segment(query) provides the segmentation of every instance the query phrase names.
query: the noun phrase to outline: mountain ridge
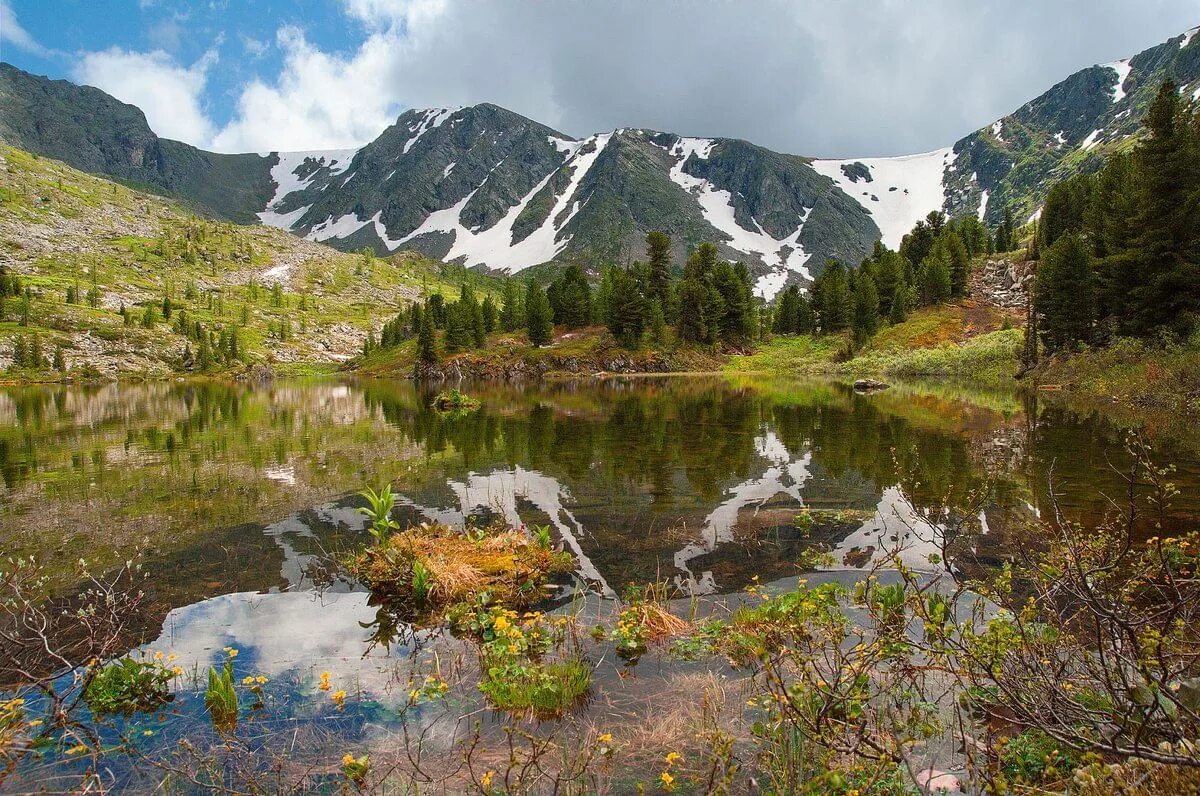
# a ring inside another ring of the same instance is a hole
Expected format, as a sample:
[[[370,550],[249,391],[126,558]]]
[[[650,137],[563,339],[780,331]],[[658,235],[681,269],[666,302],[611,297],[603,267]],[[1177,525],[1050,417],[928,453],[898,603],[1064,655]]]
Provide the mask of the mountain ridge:
[[[641,128],[622,128],[577,139],[493,103],[406,111],[374,140],[355,149],[222,156],[154,135],[141,111],[95,89],[29,75],[7,64],[0,66],[0,137],[16,146],[182,199],[213,214],[242,223],[261,222],[347,251],[368,247],[382,254],[405,249],[472,267],[511,273],[550,263],[578,262],[590,267],[642,257],[645,232],[657,228],[672,235],[678,260],[701,241],[716,241],[723,257],[748,262],[759,295],[769,299],[788,283],[810,281],[830,258],[855,264],[880,240],[894,248],[916,221],[935,209],[956,217],[972,213],[995,225],[1009,209],[1022,221],[1034,215],[1050,182],[1099,167],[1106,154],[1137,134],[1141,112],[1163,79],[1174,79],[1193,100],[1200,99],[1200,51],[1193,29],[1126,59],[1081,69],[1001,119],[933,152],[898,157],[826,159],[776,152],[742,139],[689,137]]]

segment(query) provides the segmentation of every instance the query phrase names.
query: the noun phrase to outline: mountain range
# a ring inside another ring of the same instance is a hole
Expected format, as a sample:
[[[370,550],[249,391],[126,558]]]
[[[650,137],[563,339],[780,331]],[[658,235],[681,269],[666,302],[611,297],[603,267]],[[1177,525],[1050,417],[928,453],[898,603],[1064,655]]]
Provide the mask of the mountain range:
[[[94,88],[40,77],[0,63],[0,139],[21,149],[179,199],[211,215],[239,223],[262,222],[347,251],[368,247],[381,254],[407,249],[474,267],[509,273],[568,261],[589,266],[642,257],[646,231],[657,228],[671,235],[680,258],[701,241],[717,241],[724,257],[745,261],[757,279],[757,293],[770,299],[788,282],[811,280],[831,258],[857,264],[879,240],[894,248],[916,221],[938,208],[955,217],[973,213],[995,225],[1010,210],[1019,222],[1034,216],[1050,183],[1100,166],[1105,156],[1138,135],[1141,114],[1164,79],[1173,79],[1193,102],[1200,98],[1200,48],[1193,29],[1129,58],[1080,70],[1012,113],[940,150],[904,157],[828,160],[779,153],[740,139],[691,137],[630,127],[577,139],[493,104],[406,111],[375,140],[358,149],[235,155],[213,153],[154,134],[141,111]]]

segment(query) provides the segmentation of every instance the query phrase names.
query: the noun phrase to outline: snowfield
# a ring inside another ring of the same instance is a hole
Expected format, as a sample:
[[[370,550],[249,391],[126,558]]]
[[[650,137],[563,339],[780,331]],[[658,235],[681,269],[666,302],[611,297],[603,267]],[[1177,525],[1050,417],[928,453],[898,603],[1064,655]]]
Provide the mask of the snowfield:
[[[882,234],[882,243],[896,250],[905,234],[930,212],[942,209],[945,199],[945,171],[954,165],[955,157],[951,147],[922,154],[889,158],[872,158],[841,160],[814,160],[811,165],[819,173],[833,180],[842,190],[861,204],[871,215]],[[872,182],[853,181],[843,172],[842,166],[862,163],[871,174]]]
[[[683,168],[693,155],[699,159],[707,159],[717,142],[711,139],[695,138],[680,138],[668,153],[678,159],[668,174],[671,180],[696,198],[706,221],[728,237],[726,244],[736,251],[759,257],[772,271],[757,280],[755,293],[770,301],[785,285],[790,272],[798,273],[805,281],[811,281],[812,277],[806,266],[809,256],[802,248],[799,239],[811,208],[807,208],[797,220],[797,228],[784,238],[774,238],[754,220],[755,229],[750,231],[736,221],[732,193],[717,188],[707,180],[686,173]]]
[[[316,175],[317,171],[303,178],[297,173],[309,159],[322,166],[327,166],[334,175],[342,173],[348,168],[359,149],[288,152],[271,153],[278,156],[279,161],[271,170],[271,177],[277,186],[274,194],[264,210],[256,215],[264,225],[290,230],[309,207],[304,207],[288,213],[277,213],[272,209],[291,193],[302,190],[310,185]]]
[[[581,183],[613,135],[604,133],[575,143],[552,138],[557,147],[570,153],[560,169],[571,167],[573,171],[568,186],[556,199],[553,209],[539,228],[514,245],[512,229],[521,212],[559,171],[551,172],[489,229],[469,230],[460,220],[461,210],[487,180],[454,206],[431,213],[417,229],[397,241],[386,241],[389,250],[394,250],[409,241],[422,235],[437,232],[454,234],[454,243],[444,259],[449,261],[462,258],[466,266],[484,265],[512,273],[552,259],[566,247],[571,237],[561,237],[561,232],[582,206],[582,200],[572,201]],[[594,145],[590,152],[582,153],[589,143]]]
[[[1116,104],[1122,101],[1126,95],[1124,85],[1132,69],[1132,65],[1128,59],[1102,65],[1106,68],[1113,70],[1116,74],[1117,78],[1113,91],[1113,103]]]

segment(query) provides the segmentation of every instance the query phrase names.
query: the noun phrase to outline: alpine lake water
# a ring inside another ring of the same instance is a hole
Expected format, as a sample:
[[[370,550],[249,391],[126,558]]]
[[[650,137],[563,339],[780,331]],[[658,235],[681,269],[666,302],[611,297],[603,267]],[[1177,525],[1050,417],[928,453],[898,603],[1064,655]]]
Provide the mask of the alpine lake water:
[[[716,377],[668,377],[463,386],[483,403],[478,410],[445,414],[431,408],[433,390],[406,382],[302,381],[253,386],[190,382],[0,390],[0,542],[6,557],[35,557],[47,567],[52,592],[65,598],[80,588],[77,562],[85,557],[92,572],[113,571],[139,547],[150,611],[127,630],[130,653],[163,654],[183,669],[173,703],[101,731],[102,740],[136,737],[136,751],[105,760],[105,776],[116,789],[152,788],[145,761],[181,744],[220,744],[202,704],[207,668],[232,659],[235,678],[266,678],[240,729],[245,747],[280,745],[309,782],[342,782],[342,757],[420,742],[433,760],[467,731],[505,755],[504,722],[469,686],[415,707],[409,693],[431,672],[466,671],[473,665],[468,644],[444,631],[408,631],[370,603],[366,591],[329,564],[340,554],[371,543],[357,490],[391,481],[400,496],[394,517],[402,526],[425,522],[550,526],[553,540],[578,557],[578,572],[547,601],[546,610],[579,612],[590,627],[628,587],[660,581],[691,610],[746,599],[747,591],[786,591],[799,579],[851,582],[893,549],[918,570],[940,551],[958,568],[1000,566],[1018,547],[1037,515],[1053,510],[1084,523],[1100,520],[1125,493],[1126,436],[1139,429],[1180,488],[1165,525],[1183,527],[1200,515],[1200,435],[1185,419],[1071,404],[1052,395],[913,384],[863,395],[840,383]],[[729,667],[654,651],[631,663],[597,640],[586,652],[595,669],[591,700],[568,719],[627,737],[698,703],[701,691],[737,678]],[[69,784],[91,763],[50,747],[26,760],[5,787],[21,790]],[[802,564],[809,549],[832,555],[817,569]]]

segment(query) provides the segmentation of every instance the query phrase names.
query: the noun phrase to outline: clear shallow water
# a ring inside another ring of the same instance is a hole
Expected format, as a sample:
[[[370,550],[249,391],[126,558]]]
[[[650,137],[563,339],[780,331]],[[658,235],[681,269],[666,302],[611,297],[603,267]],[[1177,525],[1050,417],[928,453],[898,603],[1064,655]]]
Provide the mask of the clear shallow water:
[[[737,594],[752,581],[789,583],[802,552],[817,544],[834,555],[828,576],[849,582],[886,548],[904,545],[909,563],[922,567],[943,542],[958,566],[997,564],[1014,550],[1031,518],[1048,509],[1051,481],[1067,516],[1094,522],[1122,492],[1125,426],[1146,425],[1164,460],[1175,461],[1182,490],[1167,524],[1184,525],[1198,514],[1196,449],[1176,426],[1151,417],[1119,418],[1012,395],[901,387],[865,397],[837,384],[679,378],[470,388],[484,402],[480,411],[451,417],[428,409],[432,395],[406,383],[280,383],[263,388],[187,383],[0,391],[0,539],[8,555],[34,555],[49,564],[60,594],[73,589],[72,564],[85,556],[100,570],[143,547],[154,610],[131,630],[129,646],[171,652],[186,671],[202,673],[236,647],[237,673],[269,676],[273,722],[360,745],[391,732],[411,676],[438,656],[469,658],[454,639],[371,645],[380,624],[364,593],[342,580],[324,583],[319,563],[331,553],[367,543],[355,490],[392,480],[401,497],[396,519],[406,523],[486,521],[548,525],[581,562],[579,576],[593,588],[584,611],[605,612],[603,599],[636,584],[668,579],[684,594]],[[689,673],[686,664],[660,664],[630,687],[611,660],[596,680],[622,684],[606,702],[647,699]],[[151,728],[146,744],[194,733],[204,714],[196,695],[184,694]],[[324,670],[357,696],[347,711],[335,711],[314,684]],[[940,525],[965,519],[962,532],[943,540]],[[813,530],[796,520],[807,509],[823,517]],[[463,693],[458,707],[478,709],[478,694]]]

